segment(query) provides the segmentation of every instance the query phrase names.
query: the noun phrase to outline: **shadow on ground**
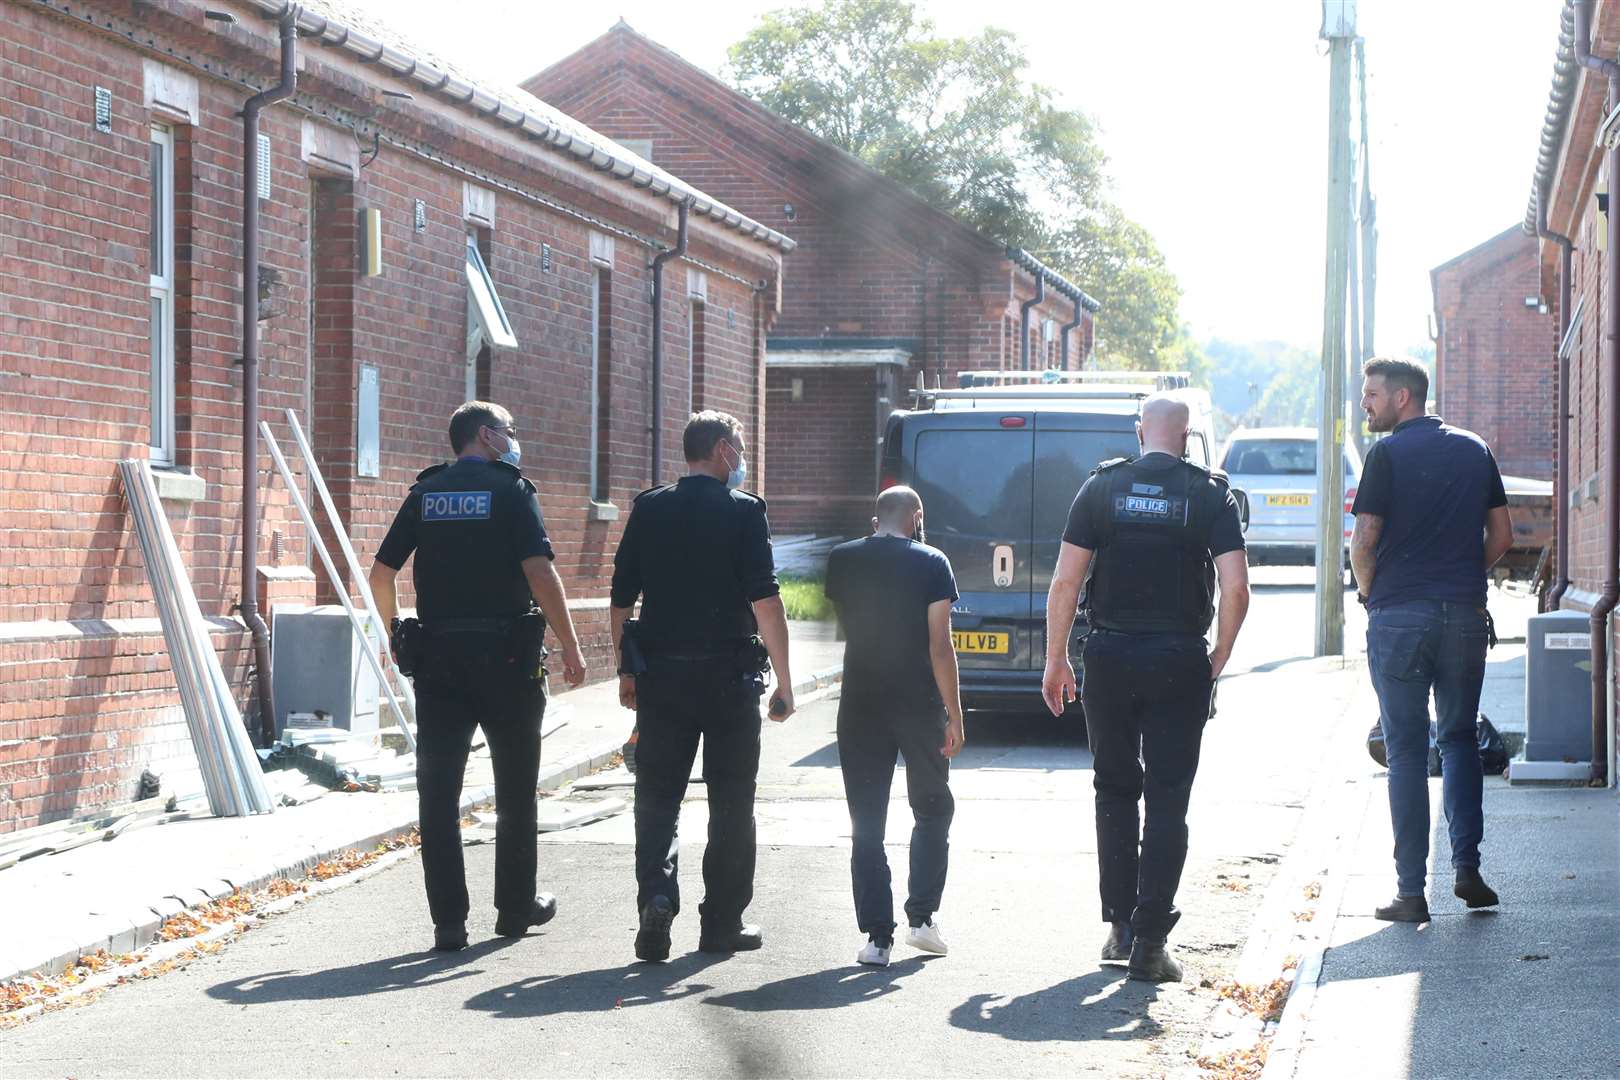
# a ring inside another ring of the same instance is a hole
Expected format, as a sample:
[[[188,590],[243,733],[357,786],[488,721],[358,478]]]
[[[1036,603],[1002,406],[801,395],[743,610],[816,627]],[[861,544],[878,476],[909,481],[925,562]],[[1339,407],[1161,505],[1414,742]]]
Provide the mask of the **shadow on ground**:
[[[951,1011],[950,1020],[952,1027],[1018,1041],[1052,1041],[1089,1042],[1105,1040],[1133,1040],[1158,1037],[1163,1029],[1148,1013],[1148,1006],[1159,997],[1157,985],[1128,981],[1122,968],[1095,971],[1031,993],[1010,998],[992,993],[976,994]]]
[[[538,975],[473,995],[464,1007],[506,1019],[523,1019],[571,1013],[603,1012],[679,1000],[713,990],[712,984],[687,981],[727,957],[693,952],[676,958],[667,963],[621,965],[561,975]]]
[[[422,988],[481,974],[483,970],[474,966],[480,959],[515,943],[518,939],[496,938],[474,944],[459,952],[418,951],[358,965],[342,966],[302,974],[285,969],[214,985],[206,990],[210,997],[241,1005],[340,999]]]

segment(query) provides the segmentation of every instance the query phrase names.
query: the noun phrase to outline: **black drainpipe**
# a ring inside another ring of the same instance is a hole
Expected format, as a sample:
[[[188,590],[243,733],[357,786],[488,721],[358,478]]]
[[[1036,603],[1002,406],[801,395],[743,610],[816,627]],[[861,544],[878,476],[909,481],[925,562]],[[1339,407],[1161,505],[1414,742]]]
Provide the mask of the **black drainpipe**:
[[[1604,495],[1601,505],[1604,513],[1603,584],[1600,597],[1590,614],[1592,672],[1591,779],[1595,786],[1608,783],[1607,743],[1609,680],[1607,619],[1620,599],[1620,453],[1616,453],[1620,436],[1620,335],[1620,227],[1620,148],[1607,150],[1610,198],[1607,216],[1608,238],[1604,272],[1607,278],[1608,308],[1605,313],[1605,350],[1610,370],[1608,402],[1609,424],[1602,425],[1603,443],[1600,459],[1604,466]],[[1576,7],[1575,51],[1582,66],[1606,76],[1608,83],[1607,111],[1620,103],[1620,63],[1592,56],[1590,49],[1592,0],[1580,0]]]
[[[296,22],[301,9],[290,4],[279,18],[281,49],[281,83],[247,99],[242,112],[244,127],[243,176],[242,366],[243,370],[242,505],[242,581],[240,610],[253,638],[259,702],[259,735],[264,746],[274,738],[276,715],[272,690],[269,630],[257,608],[256,597],[259,522],[258,499],[258,337],[259,306],[258,283],[259,216],[258,195],[258,154],[259,114],[262,108],[292,95],[296,86],[297,33]]]
[[[685,254],[687,249],[689,200],[683,200],[678,207],[678,237],[676,246],[655,256],[651,263],[652,277],[651,299],[652,309],[652,428],[651,451],[652,476],[649,483],[656,485],[663,482],[663,428],[662,366],[663,356],[663,290],[662,273],[664,263]]]
[[[1061,370],[1067,371],[1069,364],[1069,334],[1082,324],[1085,308],[1079,299],[1074,298],[1074,318],[1060,329],[1061,347]]]
[[[1034,275],[1036,283],[1036,291],[1034,297],[1020,304],[1021,358],[1022,369],[1026,371],[1030,370],[1029,326],[1031,309],[1045,300],[1045,275],[1037,271]]]
[[[1569,238],[1551,231],[1547,223],[1547,193],[1545,186],[1537,192],[1537,235],[1558,245],[1560,252],[1558,296],[1558,329],[1554,360],[1557,381],[1556,408],[1556,438],[1558,469],[1554,478],[1555,544],[1554,581],[1546,597],[1546,610],[1558,611],[1563,596],[1571,583],[1569,576],[1568,512],[1569,398],[1568,373],[1561,350],[1570,325],[1572,242]]]

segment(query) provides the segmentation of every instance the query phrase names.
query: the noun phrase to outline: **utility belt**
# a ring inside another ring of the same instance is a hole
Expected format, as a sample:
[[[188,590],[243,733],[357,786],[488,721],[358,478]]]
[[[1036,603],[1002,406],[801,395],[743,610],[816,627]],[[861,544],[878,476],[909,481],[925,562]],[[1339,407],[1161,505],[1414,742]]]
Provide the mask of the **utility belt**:
[[[620,643],[620,675],[644,675],[651,666],[660,666],[666,663],[730,664],[739,680],[754,683],[762,693],[770,669],[769,654],[760,635],[728,642],[673,646],[644,640],[638,619],[625,621]]]
[[[524,615],[500,617],[465,617],[422,620],[414,617],[392,620],[390,632],[390,647],[401,674],[413,677],[431,669],[433,656],[441,649],[443,639],[465,635],[484,635],[501,640],[508,647],[510,658],[533,677],[541,677],[547,651],[544,645],[546,622],[542,612],[534,608]]]

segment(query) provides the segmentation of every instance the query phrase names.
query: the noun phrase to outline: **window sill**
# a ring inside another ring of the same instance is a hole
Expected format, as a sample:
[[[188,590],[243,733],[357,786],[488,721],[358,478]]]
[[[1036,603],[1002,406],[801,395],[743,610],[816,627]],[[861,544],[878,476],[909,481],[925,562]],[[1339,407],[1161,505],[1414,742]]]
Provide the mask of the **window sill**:
[[[597,502],[593,500],[589,503],[588,520],[598,522],[609,522],[616,521],[620,515],[619,509],[615,504],[604,502]]]
[[[206,498],[206,482],[202,477],[190,471],[174,467],[153,466],[150,471],[160,500],[167,502],[195,503]]]

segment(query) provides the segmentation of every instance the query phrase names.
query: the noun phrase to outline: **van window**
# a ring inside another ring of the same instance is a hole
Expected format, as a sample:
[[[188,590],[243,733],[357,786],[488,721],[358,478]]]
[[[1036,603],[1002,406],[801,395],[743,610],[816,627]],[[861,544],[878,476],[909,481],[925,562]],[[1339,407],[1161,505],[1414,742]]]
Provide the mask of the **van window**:
[[[953,535],[965,537],[1021,536],[1028,525],[1015,519],[1028,513],[1031,436],[1025,431],[941,430],[921,432],[917,439],[914,486],[924,503],[926,527],[932,539],[941,540]]]
[[[1228,450],[1224,469],[1229,473],[1245,475],[1315,475],[1317,463],[1317,447],[1314,441],[1299,439],[1258,439],[1234,442]]]
[[[1048,581],[1055,566],[1058,548],[1072,504],[1079,490],[1094,468],[1103,461],[1138,454],[1134,432],[1040,430],[1037,434],[1033,526],[1033,538],[1036,546],[1034,570],[1037,582]]]

